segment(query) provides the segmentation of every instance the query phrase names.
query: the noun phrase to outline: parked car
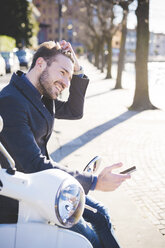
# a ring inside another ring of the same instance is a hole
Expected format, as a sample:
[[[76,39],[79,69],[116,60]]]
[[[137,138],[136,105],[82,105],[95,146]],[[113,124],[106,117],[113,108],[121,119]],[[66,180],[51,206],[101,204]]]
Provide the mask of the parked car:
[[[2,75],[2,76],[6,74],[6,64],[4,59],[0,53],[0,75]]]
[[[5,61],[6,65],[6,72],[8,73],[12,72],[11,73],[20,69],[20,64],[18,58],[14,52],[1,52],[1,54]]]
[[[29,68],[31,64],[32,60],[32,56],[33,56],[31,51],[28,49],[21,49],[17,51],[16,50],[16,54],[19,60],[20,64],[20,66],[26,66],[26,68]]]

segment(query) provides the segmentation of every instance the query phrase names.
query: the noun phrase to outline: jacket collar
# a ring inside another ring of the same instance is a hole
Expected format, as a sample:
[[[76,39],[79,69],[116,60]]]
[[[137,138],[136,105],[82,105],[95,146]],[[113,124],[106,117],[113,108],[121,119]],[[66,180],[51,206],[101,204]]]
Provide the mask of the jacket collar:
[[[52,127],[52,122],[55,116],[51,115],[52,109],[50,109],[48,110],[46,106],[44,104],[41,99],[41,97],[39,94],[35,94],[35,92],[21,77],[21,75],[24,73],[20,71],[16,72],[18,73],[13,73],[10,83],[14,85],[24,96],[24,97],[28,99],[33,105],[41,114],[46,119],[48,127],[48,129],[49,131]],[[53,106],[53,100],[48,100],[52,102],[51,106]]]

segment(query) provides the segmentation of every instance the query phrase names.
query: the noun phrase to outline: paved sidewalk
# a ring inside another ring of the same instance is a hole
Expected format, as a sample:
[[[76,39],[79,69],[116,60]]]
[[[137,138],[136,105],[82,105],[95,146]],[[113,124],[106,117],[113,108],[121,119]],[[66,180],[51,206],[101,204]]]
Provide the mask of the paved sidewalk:
[[[100,72],[86,60],[82,59],[81,61],[86,73],[91,80],[87,92],[83,119],[75,121],[56,120],[54,133],[49,144],[49,150],[55,160],[74,168],[82,169],[92,157],[98,155],[102,157],[102,167],[117,162],[122,161],[124,165],[123,170],[133,165],[137,166],[137,171],[132,175],[132,179],[125,183],[118,189],[114,192],[110,193],[94,192],[90,193],[103,202],[109,208],[116,231],[116,234],[123,248],[165,248],[165,164],[165,141],[164,137],[165,129],[165,112],[160,110],[146,111],[140,112],[128,111],[127,107],[131,104],[133,96],[133,89],[112,90],[114,84],[114,80],[105,80],[105,74]],[[128,85],[131,85],[128,78]]]

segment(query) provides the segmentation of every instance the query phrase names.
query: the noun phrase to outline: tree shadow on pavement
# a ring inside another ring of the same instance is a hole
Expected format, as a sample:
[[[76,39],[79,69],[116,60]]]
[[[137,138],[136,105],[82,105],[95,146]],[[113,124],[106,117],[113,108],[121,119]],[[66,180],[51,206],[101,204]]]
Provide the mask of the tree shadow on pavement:
[[[86,96],[85,99],[93,98],[94,97],[105,94],[109,93],[112,89],[109,89],[109,90],[102,92],[92,95]]]
[[[89,130],[83,134],[74,139],[60,147],[52,153],[51,152],[51,157],[55,159],[56,162],[60,162],[63,159],[70,154],[74,152],[94,139],[108,130],[129,119],[139,113],[138,111],[127,111],[115,118],[104,123]]]

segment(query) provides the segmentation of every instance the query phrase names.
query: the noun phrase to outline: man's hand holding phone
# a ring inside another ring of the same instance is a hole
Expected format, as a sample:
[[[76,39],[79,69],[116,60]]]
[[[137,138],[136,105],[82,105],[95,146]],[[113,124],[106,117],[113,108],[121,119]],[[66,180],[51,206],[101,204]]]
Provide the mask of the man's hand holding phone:
[[[129,173],[125,174],[121,174],[113,173],[113,170],[116,169],[117,169],[123,165],[122,163],[118,163],[110,166],[105,167],[98,176],[96,186],[95,188],[96,190],[108,192],[109,191],[113,191],[119,187],[124,181],[131,178],[130,174]]]

